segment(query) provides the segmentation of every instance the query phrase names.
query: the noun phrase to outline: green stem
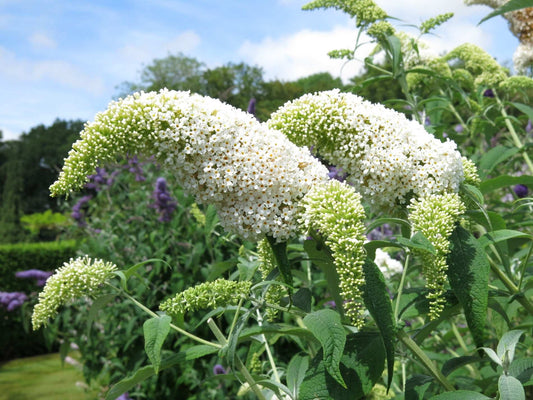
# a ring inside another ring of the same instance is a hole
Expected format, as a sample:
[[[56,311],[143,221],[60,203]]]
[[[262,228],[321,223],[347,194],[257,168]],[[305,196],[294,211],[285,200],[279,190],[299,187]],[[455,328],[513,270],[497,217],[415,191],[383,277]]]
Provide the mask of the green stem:
[[[265,350],[271,366],[273,373],[276,382],[281,383],[281,382],[273,356],[268,342],[266,337],[263,332],[261,336],[265,344]],[[256,310],[258,319],[258,324],[261,328],[263,319],[261,314],[259,310]]]
[[[506,287],[510,291],[512,295],[519,294],[520,292],[518,288],[498,267],[494,262],[490,262],[491,269],[498,277]],[[517,296],[516,300],[533,316],[533,305],[526,297],[522,296]]]
[[[522,155],[532,174],[533,174],[533,163],[529,157],[528,153],[523,149],[523,145],[518,136],[511,122],[503,104],[495,92],[494,91],[496,101],[500,107],[502,116],[504,117],[505,123],[516,147],[522,152]]]
[[[170,324],[170,327],[176,331],[202,344],[208,345],[212,347],[221,348],[223,347],[218,344],[210,342],[192,334],[184,330],[173,324]],[[157,318],[160,316],[139,302],[134,298],[128,294],[124,292],[121,293],[131,301],[137,306],[151,316]]]
[[[253,391],[260,400],[266,400],[259,387],[245,366],[237,355],[235,355],[235,364],[243,376],[250,386]],[[209,318],[207,322],[210,328],[219,341],[222,346],[227,345],[227,341],[225,337],[216,324],[212,318]]]
[[[406,347],[410,349],[413,353],[426,368],[433,376],[446,390],[451,391],[457,390],[454,387],[446,378],[417,344],[402,330],[398,330],[396,334],[398,338]]]
[[[409,252],[406,256],[401,278],[396,299],[394,314],[394,321],[398,322],[398,318],[400,302],[403,291],[403,289],[407,272],[409,261],[410,256]]]

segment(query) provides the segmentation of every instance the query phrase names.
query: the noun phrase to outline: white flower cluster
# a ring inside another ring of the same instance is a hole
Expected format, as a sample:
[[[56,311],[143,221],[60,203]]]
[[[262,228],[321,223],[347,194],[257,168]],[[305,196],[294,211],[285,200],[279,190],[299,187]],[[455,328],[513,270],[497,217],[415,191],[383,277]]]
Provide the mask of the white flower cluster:
[[[397,260],[392,258],[387,252],[382,250],[381,248],[377,248],[375,254],[374,262],[378,267],[388,281],[393,275],[401,274],[403,270],[403,266],[401,262]]]
[[[364,277],[363,266],[366,255],[363,246],[366,240],[363,220],[365,216],[364,208],[361,204],[361,196],[350,186],[334,179],[324,184],[314,186],[301,201],[303,209],[301,220],[302,226],[306,228],[309,232],[316,231],[325,239],[325,243],[330,247],[339,279],[339,283],[344,302],[343,306],[347,315],[355,326],[361,327],[363,323],[363,311],[362,290],[364,283]]]
[[[526,73],[528,67],[533,65],[533,44],[520,43],[515,51],[513,55],[513,62],[515,70],[518,74],[522,74]]]
[[[194,195],[199,203],[213,204],[217,209],[222,225],[229,230],[249,239],[258,239],[267,234],[282,241],[292,235],[297,229],[296,214],[298,201],[315,183],[327,180],[328,170],[304,148],[300,148],[292,143],[280,132],[270,129],[256,120],[253,116],[214,99],[184,92],[164,90],[158,93],[137,93],[117,102],[112,102],[106,111],[98,114],[94,122],[86,125],[79,141],[74,144],[58,181],[51,186],[52,195],[57,195],[81,187],[98,164],[125,154],[139,154],[154,155],[164,168],[174,172],[178,180],[185,189]]]
[[[32,316],[33,329],[36,330],[47,323],[49,319],[57,315],[59,307],[74,299],[93,294],[98,290],[100,286],[113,276],[113,273],[117,268],[114,264],[97,259],[93,260],[87,256],[72,259],[57,270],[47,281],[43,291],[39,293],[39,302],[35,305]]]
[[[320,156],[330,163],[340,168],[348,174],[347,182],[351,183],[362,196],[376,208],[390,210],[397,204],[406,205],[412,195],[419,197],[425,197],[434,193],[457,192],[464,178],[461,156],[456,149],[456,144],[449,140],[443,143],[431,135],[417,122],[408,120],[404,115],[378,104],[373,104],[355,95],[332,90],[315,94],[306,95],[285,105],[272,115],[269,126],[283,132],[297,145],[315,146]]]

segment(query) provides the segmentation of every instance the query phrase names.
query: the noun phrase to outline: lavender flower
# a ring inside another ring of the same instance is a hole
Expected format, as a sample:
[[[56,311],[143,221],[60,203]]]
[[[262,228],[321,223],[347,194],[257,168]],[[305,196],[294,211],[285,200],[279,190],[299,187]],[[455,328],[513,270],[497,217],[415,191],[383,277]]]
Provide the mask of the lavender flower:
[[[171,216],[172,212],[176,209],[177,203],[171,196],[167,188],[167,183],[165,178],[159,177],[156,181],[155,189],[152,195],[155,201],[151,206],[157,210],[160,214],[160,217],[157,219],[161,222],[168,222],[171,220]]]
[[[213,368],[213,374],[216,375],[227,374],[227,372],[225,368],[221,365],[220,364],[216,364]]]
[[[456,124],[458,125],[455,125],[454,129],[456,133],[462,133],[464,131],[464,127],[460,124]]]
[[[44,286],[47,280],[53,273],[53,272],[48,271],[44,271],[37,269],[31,269],[29,270],[19,271],[15,273],[16,278],[27,279],[35,279],[36,281],[36,285],[39,286]]]
[[[247,112],[257,118],[256,113],[256,100],[255,98],[251,98],[248,105]]]
[[[384,224],[374,229],[370,232],[367,234],[367,238],[369,241],[378,240],[385,240],[390,239],[390,240],[394,239],[394,232],[392,228],[389,224]]]
[[[330,179],[334,179],[343,182],[345,181],[347,174],[343,172],[343,170],[334,166],[330,166],[329,168],[328,166],[329,171],[328,176]]]
[[[533,129],[532,121],[530,120],[528,120],[528,122],[525,128],[526,133],[528,133],[532,131]]]
[[[127,392],[123,394],[117,398],[115,399],[118,400],[132,400],[129,396],[128,392]]]
[[[513,189],[518,198],[522,198],[526,197],[528,194],[528,187],[522,184],[515,185]]]
[[[78,201],[73,207],[72,211],[71,216],[77,223],[79,227],[83,227],[86,226],[86,221],[85,223],[84,218],[85,214],[83,213],[82,208],[92,199],[92,195],[86,195],[79,199]]]
[[[26,293],[18,292],[0,292],[0,305],[6,308],[7,311],[10,312],[16,309],[22,305],[27,299]]]
[[[483,94],[484,97],[494,98],[495,97],[494,93],[492,89],[486,89]]]
[[[138,182],[145,181],[146,179],[144,175],[143,176],[144,172],[142,168],[143,163],[139,161],[137,156],[133,156],[133,157],[128,158],[129,172],[134,173],[135,175],[135,180]]]

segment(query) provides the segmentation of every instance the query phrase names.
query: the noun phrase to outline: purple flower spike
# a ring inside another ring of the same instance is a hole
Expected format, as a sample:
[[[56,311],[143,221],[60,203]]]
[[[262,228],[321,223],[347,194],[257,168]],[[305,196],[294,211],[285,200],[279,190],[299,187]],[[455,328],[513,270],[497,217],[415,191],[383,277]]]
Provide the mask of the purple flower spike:
[[[77,203],[73,206],[71,216],[78,224],[79,227],[83,227],[86,226],[84,219],[85,214],[83,213],[82,208],[92,199],[92,195],[86,195],[79,199]]]
[[[333,179],[340,181],[340,182],[344,182],[347,176],[347,174],[343,172],[341,168],[333,167],[335,166],[331,166],[327,168],[329,169],[328,178]]]
[[[256,115],[256,100],[255,98],[251,98],[248,105],[247,112],[251,114],[257,118]]]
[[[217,364],[213,367],[213,371],[214,375],[218,375],[227,374],[227,372],[225,368],[222,365],[218,364]]]
[[[528,194],[528,187],[522,184],[515,185],[513,189],[518,198],[522,198],[526,197]]]
[[[495,97],[494,93],[492,89],[486,89],[483,94],[484,97],[494,98]]]
[[[177,202],[173,200],[167,188],[167,183],[164,177],[159,177],[156,181],[155,189],[152,195],[155,201],[151,206],[159,212],[160,216],[158,219],[161,222],[168,222],[171,220],[171,216],[173,212],[177,206]]]
[[[526,133],[528,133],[532,131],[533,129],[532,121],[530,120],[528,120],[528,122],[525,128]]]
[[[53,272],[48,271],[44,271],[36,269],[29,269],[31,270],[20,271],[15,273],[16,278],[27,279],[35,279],[36,281],[37,286],[44,286],[47,280],[53,273]]]
[[[22,305],[27,299],[26,293],[18,292],[0,292],[0,305],[6,308],[7,311],[10,312],[16,309]]]

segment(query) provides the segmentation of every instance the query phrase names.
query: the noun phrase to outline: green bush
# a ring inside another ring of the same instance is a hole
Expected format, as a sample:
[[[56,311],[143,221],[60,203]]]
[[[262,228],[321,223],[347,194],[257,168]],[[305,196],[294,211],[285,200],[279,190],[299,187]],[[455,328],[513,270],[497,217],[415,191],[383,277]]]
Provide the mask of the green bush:
[[[36,355],[51,351],[52,347],[47,342],[48,331],[40,332],[34,332],[29,327],[29,318],[39,290],[34,279],[19,279],[15,277],[15,272],[31,269],[38,269],[51,272],[75,255],[78,242],[71,240],[58,242],[26,243],[0,245],[0,292],[24,292],[28,297],[28,301],[19,308],[12,311],[8,311],[0,305],[0,342],[2,346],[0,350],[0,360],[7,360],[19,357]]]

